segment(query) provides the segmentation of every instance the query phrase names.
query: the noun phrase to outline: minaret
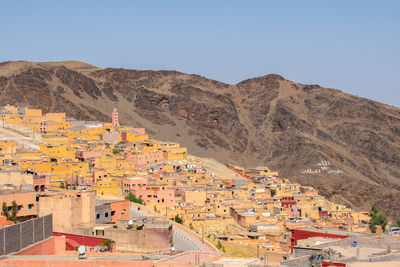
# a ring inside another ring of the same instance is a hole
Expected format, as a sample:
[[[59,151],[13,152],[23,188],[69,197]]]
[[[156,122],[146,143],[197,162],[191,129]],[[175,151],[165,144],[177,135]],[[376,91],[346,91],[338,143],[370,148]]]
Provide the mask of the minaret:
[[[118,127],[119,125],[118,112],[116,108],[115,107],[112,113],[112,123],[113,127]]]

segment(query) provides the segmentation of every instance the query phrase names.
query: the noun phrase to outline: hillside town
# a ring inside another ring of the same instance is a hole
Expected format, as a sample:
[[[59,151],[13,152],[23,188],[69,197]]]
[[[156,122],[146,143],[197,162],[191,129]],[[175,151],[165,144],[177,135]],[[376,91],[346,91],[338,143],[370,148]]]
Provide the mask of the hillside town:
[[[186,148],[177,143],[151,139],[144,128],[120,125],[118,112],[115,108],[110,117],[110,122],[84,121],[66,117],[66,113],[45,113],[41,110],[8,105],[0,108],[0,203],[2,207],[2,214],[0,218],[1,236],[7,237],[7,229],[19,224],[22,230],[31,222],[35,234],[35,224],[42,223],[41,240],[35,236],[24,245],[21,231],[18,246],[1,244],[1,255],[11,255],[6,259],[10,264],[22,262],[33,255],[48,255],[43,251],[53,251],[52,255],[73,255],[83,244],[86,257],[99,257],[106,254],[117,263],[129,255],[130,264],[137,260],[137,266],[193,266],[212,264],[229,265],[249,258],[248,263],[293,266],[302,260],[309,260],[311,255],[320,266],[346,266],[346,262],[368,260],[382,256],[389,257],[400,249],[399,227],[387,229],[377,224],[371,234],[370,211],[355,210],[327,199],[311,186],[304,186],[293,182],[265,166],[256,166],[249,168],[233,165],[225,165],[213,159],[196,157],[189,154]]]

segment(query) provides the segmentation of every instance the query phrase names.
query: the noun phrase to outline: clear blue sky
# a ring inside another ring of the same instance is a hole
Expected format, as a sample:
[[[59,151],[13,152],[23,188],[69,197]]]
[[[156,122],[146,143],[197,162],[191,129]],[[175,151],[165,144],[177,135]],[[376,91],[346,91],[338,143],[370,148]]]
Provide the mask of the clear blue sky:
[[[17,60],[44,61],[79,60],[103,67],[121,67],[135,69],[173,69],[184,72],[198,74],[229,83],[234,83],[247,78],[276,72],[288,79],[304,83],[311,83],[338,89],[400,107],[400,1],[371,1],[365,0],[353,1],[298,1],[233,1],[190,1],[186,0],[178,1],[98,1],[28,1],[2,0],[0,4],[0,61]]]

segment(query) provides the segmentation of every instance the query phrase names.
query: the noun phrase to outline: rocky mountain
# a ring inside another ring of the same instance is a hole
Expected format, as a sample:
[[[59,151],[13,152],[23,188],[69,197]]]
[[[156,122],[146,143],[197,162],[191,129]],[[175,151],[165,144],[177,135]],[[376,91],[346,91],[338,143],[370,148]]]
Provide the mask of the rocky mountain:
[[[121,123],[146,128],[152,138],[178,142],[188,147],[190,154],[215,158],[223,162],[250,166],[265,165],[294,181],[317,188],[324,196],[357,209],[369,210],[369,206],[374,203],[392,217],[400,217],[400,109],[336,90],[296,83],[274,74],[246,80],[234,85],[230,85],[196,75],[191,75],[173,71],[143,71],[111,68],[103,69],[80,62],[33,63],[29,62],[0,62],[0,105],[10,104],[40,108],[47,112],[67,112],[68,116],[80,119],[110,121],[110,115],[114,106],[118,109]]]

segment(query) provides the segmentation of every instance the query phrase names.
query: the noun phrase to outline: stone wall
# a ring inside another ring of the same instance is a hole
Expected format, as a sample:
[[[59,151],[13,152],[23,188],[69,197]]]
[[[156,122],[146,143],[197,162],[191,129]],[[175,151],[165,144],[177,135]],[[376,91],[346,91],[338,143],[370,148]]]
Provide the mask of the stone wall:
[[[312,266],[310,261],[309,258],[311,256],[304,256],[302,257],[297,257],[297,258],[281,262],[281,265],[288,267],[310,267]]]
[[[96,221],[95,219],[96,224],[102,224],[111,223],[111,209],[110,204],[104,204],[100,205],[96,205],[95,207]],[[106,212],[108,216],[106,218]]]

